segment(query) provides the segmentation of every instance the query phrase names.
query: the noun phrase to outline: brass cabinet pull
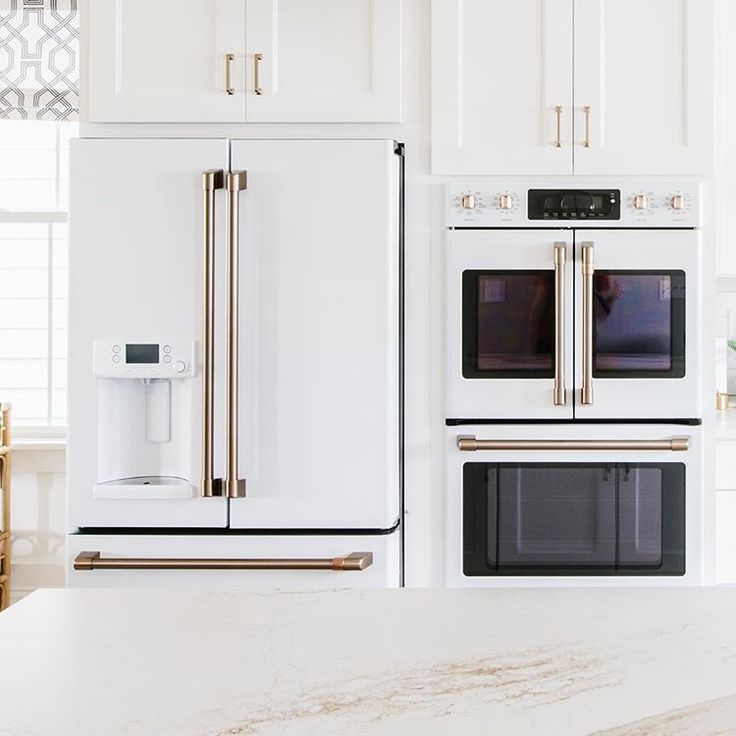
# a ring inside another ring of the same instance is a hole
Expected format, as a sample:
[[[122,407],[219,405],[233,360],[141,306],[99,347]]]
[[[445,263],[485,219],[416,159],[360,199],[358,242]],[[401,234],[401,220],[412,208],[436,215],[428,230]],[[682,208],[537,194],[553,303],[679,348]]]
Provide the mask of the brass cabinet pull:
[[[254,93],[257,95],[263,95],[263,90],[260,84],[260,63],[263,58],[263,53],[254,53]]]
[[[590,439],[557,439],[541,440],[529,439],[523,440],[509,439],[487,440],[470,437],[458,437],[457,446],[459,450],[467,452],[486,450],[519,451],[543,451],[548,450],[573,451],[586,450],[609,451],[665,451],[680,452],[689,450],[690,437],[675,437],[666,439],[652,440],[643,439],[639,440],[613,439],[602,440]]]
[[[247,188],[247,171],[237,171],[227,173],[228,213],[227,305],[227,460],[226,495],[230,498],[245,497],[245,480],[238,478],[238,448],[239,364],[239,193]]]
[[[593,312],[594,244],[590,242],[583,242],[582,247],[582,318],[583,322],[582,337],[582,382],[581,404],[586,405],[593,405]]]
[[[554,145],[558,148],[562,146],[561,139],[561,126],[562,106],[556,105],[554,109],[556,116],[556,140]]]
[[[107,570],[307,570],[348,571],[361,571],[373,565],[373,552],[354,552],[342,557],[326,558],[233,558],[102,558],[100,551],[82,551],[75,557],[73,565],[76,571]]]
[[[225,93],[228,95],[234,95],[235,90],[232,84],[232,64],[235,58],[234,53],[225,53]]]
[[[591,106],[587,105],[583,106],[584,120],[584,136],[583,147],[588,148],[590,147],[590,122]]]
[[[203,348],[202,371],[203,380],[202,403],[203,410],[202,441],[202,472],[201,495],[205,497],[222,496],[222,479],[214,479],[213,450],[214,418],[214,358],[215,270],[214,263],[215,241],[215,192],[224,187],[224,172],[220,170],[210,170],[203,173],[204,212],[203,293]]]
[[[554,405],[566,405],[565,373],[565,296],[564,292],[565,280],[566,243],[557,241],[554,246],[555,286],[555,364],[554,387]]]

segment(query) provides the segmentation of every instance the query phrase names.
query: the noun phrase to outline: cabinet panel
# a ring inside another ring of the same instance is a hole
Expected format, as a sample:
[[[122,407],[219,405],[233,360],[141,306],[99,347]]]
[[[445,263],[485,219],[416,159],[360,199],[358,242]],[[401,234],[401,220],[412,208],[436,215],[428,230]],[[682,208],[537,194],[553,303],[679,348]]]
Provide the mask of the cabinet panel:
[[[716,493],[716,583],[736,583],[736,491],[722,491]]]
[[[572,174],[572,0],[517,0],[511,4],[503,0],[434,0],[432,7],[432,171],[436,174]]]
[[[588,0],[575,4],[574,52],[575,62],[574,98],[575,102],[575,174],[650,174],[675,175],[708,173],[712,167],[713,121],[712,9],[710,0]]]
[[[401,68],[401,2],[397,0],[283,0],[248,0],[247,17],[248,122],[395,122],[400,120]]]
[[[244,62],[245,32],[245,6],[243,0],[90,0],[87,4],[87,51],[89,120],[93,122],[241,122],[245,121]],[[229,63],[233,94],[226,93],[226,67]],[[226,54],[234,54],[232,61],[226,61]]]

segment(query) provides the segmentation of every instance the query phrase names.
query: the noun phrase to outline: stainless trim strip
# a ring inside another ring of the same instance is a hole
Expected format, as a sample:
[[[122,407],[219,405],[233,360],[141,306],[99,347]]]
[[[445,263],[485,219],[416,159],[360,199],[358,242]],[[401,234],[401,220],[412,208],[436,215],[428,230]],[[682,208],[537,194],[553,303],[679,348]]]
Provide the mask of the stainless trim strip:
[[[105,570],[302,570],[359,571],[365,570],[373,564],[373,552],[354,552],[342,557],[326,558],[244,558],[240,559],[218,558],[103,558],[100,551],[82,551],[76,557],[73,564],[75,570],[80,571]]]
[[[554,245],[555,287],[555,365],[554,388],[554,405],[566,405],[565,369],[565,277],[566,243],[557,241]]]
[[[244,497],[246,491],[245,480],[238,478],[238,414],[239,400],[238,396],[239,382],[239,193],[247,188],[247,171],[237,171],[227,173],[228,211],[227,320],[227,451],[226,494],[228,498]]]
[[[548,450],[559,451],[579,450],[618,451],[662,451],[683,452],[689,449],[690,437],[674,437],[666,439],[640,439],[636,440],[596,439],[544,439],[540,440],[530,439],[521,440],[515,439],[500,439],[496,440],[480,439],[473,437],[457,437],[457,446],[459,450],[469,452],[487,450],[532,451]]]
[[[202,472],[201,495],[205,497],[223,496],[223,480],[214,478],[213,444],[214,428],[214,349],[215,305],[214,301],[215,287],[215,192],[224,187],[224,172],[220,170],[210,170],[203,173],[204,210],[203,297],[203,353],[202,366],[203,376],[202,405],[203,409],[202,444]]]
[[[590,242],[582,242],[582,249],[582,317],[583,321],[582,338],[583,342],[582,357],[582,383],[581,401],[582,405],[593,405],[593,287],[594,265],[594,244]]]

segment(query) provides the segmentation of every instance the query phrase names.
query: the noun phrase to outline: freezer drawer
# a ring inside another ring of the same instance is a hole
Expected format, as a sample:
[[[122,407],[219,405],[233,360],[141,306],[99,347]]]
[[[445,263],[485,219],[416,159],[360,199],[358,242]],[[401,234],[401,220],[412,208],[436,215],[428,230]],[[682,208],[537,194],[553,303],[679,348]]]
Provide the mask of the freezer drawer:
[[[101,535],[73,534],[68,537],[67,584],[71,587],[168,587],[282,589],[288,590],[366,587],[400,587],[401,533],[396,530],[391,534],[373,535],[176,535]],[[298,569],[273,569],[274,564],[282,564]],[[221,565],[237,565],[231,569],[212,569]]]

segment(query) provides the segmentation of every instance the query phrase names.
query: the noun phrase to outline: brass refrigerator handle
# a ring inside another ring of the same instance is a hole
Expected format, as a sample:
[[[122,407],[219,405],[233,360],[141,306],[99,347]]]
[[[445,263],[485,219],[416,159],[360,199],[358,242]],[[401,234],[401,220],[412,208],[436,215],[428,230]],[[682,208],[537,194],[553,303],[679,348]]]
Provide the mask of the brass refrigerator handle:
[[[260,84],[260,64],[263,58],[263,53],[254,53],[254,93],[259,96],[263,94],[263,90]]]
[[[214,431],[214,375],[215,275],[215,192],[224,187],[224,172],[220,170],[210,170],[203,173],[204,214],[203,283],[203,304],[202,409],[203,413],[202,438],[202,472],[201,493],[203,497],[223,496],[222,479],[214,479],[213,443]]]
[[[235,171],[227,173],[228,215],[227,305],[227,453],[226,494],[228,498],[245,497],[245,480],[238,478],[238,414],[239,400],[238,395],[239,383],[239,193],[247,188],[247,171]]]
[[[554,387],[554,405],[566,405],[565,368],[565,300],[564,287],[566,252],[566,243],[557,241],[554,245],[555,284],[555,364]]]
[[[522,440],[512,439],[485,440],[472,437],[457,437],[457,446],[459,450],[469,452],[487,450],[531,451],[559,450],[564,451],[569,450],[628,451],[632,450],[645,451],[662,451],[683,452],[689,449],[690,437],[675,437],[664,439],[653,439],[623,440],[609,439],[602,440],[590,439],[526,439]]]
[[[228,95],[234,95],[235,90],[232,84],[232,64],[235,58],[234,53],[225,53],[225,93]]]
[[[591,145],[590,140],[590,126],[591,106],[586,105],[582,107],[584,115],[584,134],[583,147],[590,148]]]
[[[348,571],[361,571],[373,565],[373,552],[353,552],[345,556],[329,558],[202,558],[103,558],[100,551],[82,551],[74,558],[74,569],[78,571],[107,570],[307,570]]]
[[[556,140],[554,144],[558,148],[562,147],[561,138],[561,127],[562,105],[554,105],[554,111],[556,115]]]
[[[594,266],[594,243],[585,241],[582,245],[582,318],[583,322],[582,337],[582,380],[581,403],[587,405],[593,405],[593,288]]]

